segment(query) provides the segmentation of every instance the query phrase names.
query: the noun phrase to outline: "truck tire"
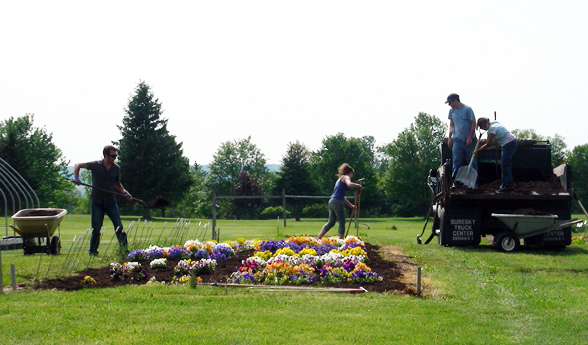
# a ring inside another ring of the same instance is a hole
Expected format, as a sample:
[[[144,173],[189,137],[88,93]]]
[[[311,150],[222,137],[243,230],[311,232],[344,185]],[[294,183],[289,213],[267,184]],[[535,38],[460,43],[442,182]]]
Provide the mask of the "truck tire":
[[[494,240],[494,245],[498,251],[505,252],[513,252],[517,251],[520,245],[520,240],[514,232],[510,231],[503,231],[496,236]]]

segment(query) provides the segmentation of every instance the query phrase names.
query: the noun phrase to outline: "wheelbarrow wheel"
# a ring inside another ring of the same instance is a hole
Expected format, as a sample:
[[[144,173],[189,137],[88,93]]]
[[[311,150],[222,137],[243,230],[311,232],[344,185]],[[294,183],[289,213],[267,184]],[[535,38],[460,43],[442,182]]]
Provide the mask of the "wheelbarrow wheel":
[[[494,245],[498,251],[505,252],[513,252],[517,251],[520,245],[520,240],[514,232],[510,231],[505,231],[500,233],[495,237],[494,241]]]
[[[58,255],[60,254],[61,244],[59,236],[54,236],[51,238],[49,251],[51,255]]]

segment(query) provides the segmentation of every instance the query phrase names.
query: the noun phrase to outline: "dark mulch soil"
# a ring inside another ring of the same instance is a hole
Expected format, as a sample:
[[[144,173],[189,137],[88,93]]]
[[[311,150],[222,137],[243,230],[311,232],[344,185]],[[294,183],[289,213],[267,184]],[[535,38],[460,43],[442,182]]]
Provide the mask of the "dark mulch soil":
[[[147,203],[145,207],[150,209],[153,208],[159,208],[166,207],[170,205],[170,202],[166,199],[160,195],[153,200]]]
[[[169,260],[166,268],[150,269],[148,260],[140,263],[147,274],[148,278],[140,281],[113,281],[110,276],[109,267],[97,268],[88,268],[74,276],[44,281],[37,285],[36,289],[52,289],[72,291],[87,288],[95,288],[114,287],[124,285],[139,285],[146,284],[149,278],[155,276],[158,281],[172,277],[174,268],[178,261]],[[391,291],[403,293],[407,291],[407,285],[398,281],[402,274],[402,269],[396,263],[384,260],[379,246],[366,244],[368,259],[367,264],[373,271],[383,277],[382,281],[371,284],[345,283],[333,284],[311,284],[314,286],[348,288],[355,288],[362,287],[369,291],[382,292]],[[232,273],[238,270],[242,261],[252,255],[254,251],[244,251],[237,254],[226,261],[218,263],[213,273],[200,276],[204,283],[225,283]],[[90,276],[96,280],[96,284],[88,285],[83,282],[84,276]]]
[[[27,212],[20,217],[28,217],[47,216],[53,216],[57,215],[62,211],[56,210],[32,210],[34,211]]]
[[[510,193],[514,194],[529,195],[535,194],[546,195],[552,195],[566,192],[562,186],[560,179],[555,175],[553,175],[545,181],[531,181],[527,182],[515,181],[515,185],[514,190]],[[499,188],[501,184],[501,180],[496,180],[489,183],[479,185],[477,189],[471,189],[463,187],[452,189],[452,193],[459,194],[486,194],[495,193]]]

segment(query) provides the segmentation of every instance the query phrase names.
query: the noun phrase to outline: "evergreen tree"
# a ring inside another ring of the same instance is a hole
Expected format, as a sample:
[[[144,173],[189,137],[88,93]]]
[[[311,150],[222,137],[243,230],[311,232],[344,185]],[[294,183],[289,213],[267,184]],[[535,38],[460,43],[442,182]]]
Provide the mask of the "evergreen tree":
[[[119,164],[121,168],[121,179],[123,184],[134,196],[147,202],[160,195],[172,203],[180,200],[193,183],[193,179],[190,173],[189,160],[183,156],[182,143],[177,143],[175,137],[169,134],[167,127],[167,119],[162,117],[161,103],[154,96],[149,86],[143,80],[138,85],[126,108],[122,126],[118,126],[122,136],[119,142],[112,142],[118,146]]]
[[[311,154],[309,150],[297,140],[295,143],[290,143],[286,154],[283,158],[281,167],[276,180],[276,185],[273,195],[281,195],[283,190],[290,195],[319,195],[318,189],[312,177],[310,164]],[[298,222],[300,219],[303,207],[313,203],[310,199],[300,199],[288,199],[287,207]]]

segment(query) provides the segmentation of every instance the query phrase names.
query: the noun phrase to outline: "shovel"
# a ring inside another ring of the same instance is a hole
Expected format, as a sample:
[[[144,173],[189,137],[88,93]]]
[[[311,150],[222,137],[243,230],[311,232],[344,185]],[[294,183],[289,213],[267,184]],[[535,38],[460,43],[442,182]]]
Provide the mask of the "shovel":
[[[361,190],[359,190],[357,194],[357,198],[356,202],[357,216],[359,219],[359,210],[360,204]],[[345,234],[345,238],[348,236],[349,230],[352,223],[355,211],[355,209],[354,208],[351,212],[350,219],[347,230]],[[357,181],[360,185],[364,178],[363,178]]]
[[[466,188],[475,188],[478,175],[478,173],[472,166],[473,162],[475,158],[480,140],[478,138],[474,151],[474,153],[471,158],[470,162],[468,166],[462,166],[458,171],[454,182],[459,182],[463,184]]]
[[[122,198],[126,198],[126,195],[109,190],[107,190],[102,188],[87,184],[83,183],[79,184],[88,187],[107,193],[118,196]],[[133,197],[132,196],[131,200],[139,203],[145,208],[150,208],[143,200],[137,199]],[[73,181],[72,181],[72,182],[76,183]]]

